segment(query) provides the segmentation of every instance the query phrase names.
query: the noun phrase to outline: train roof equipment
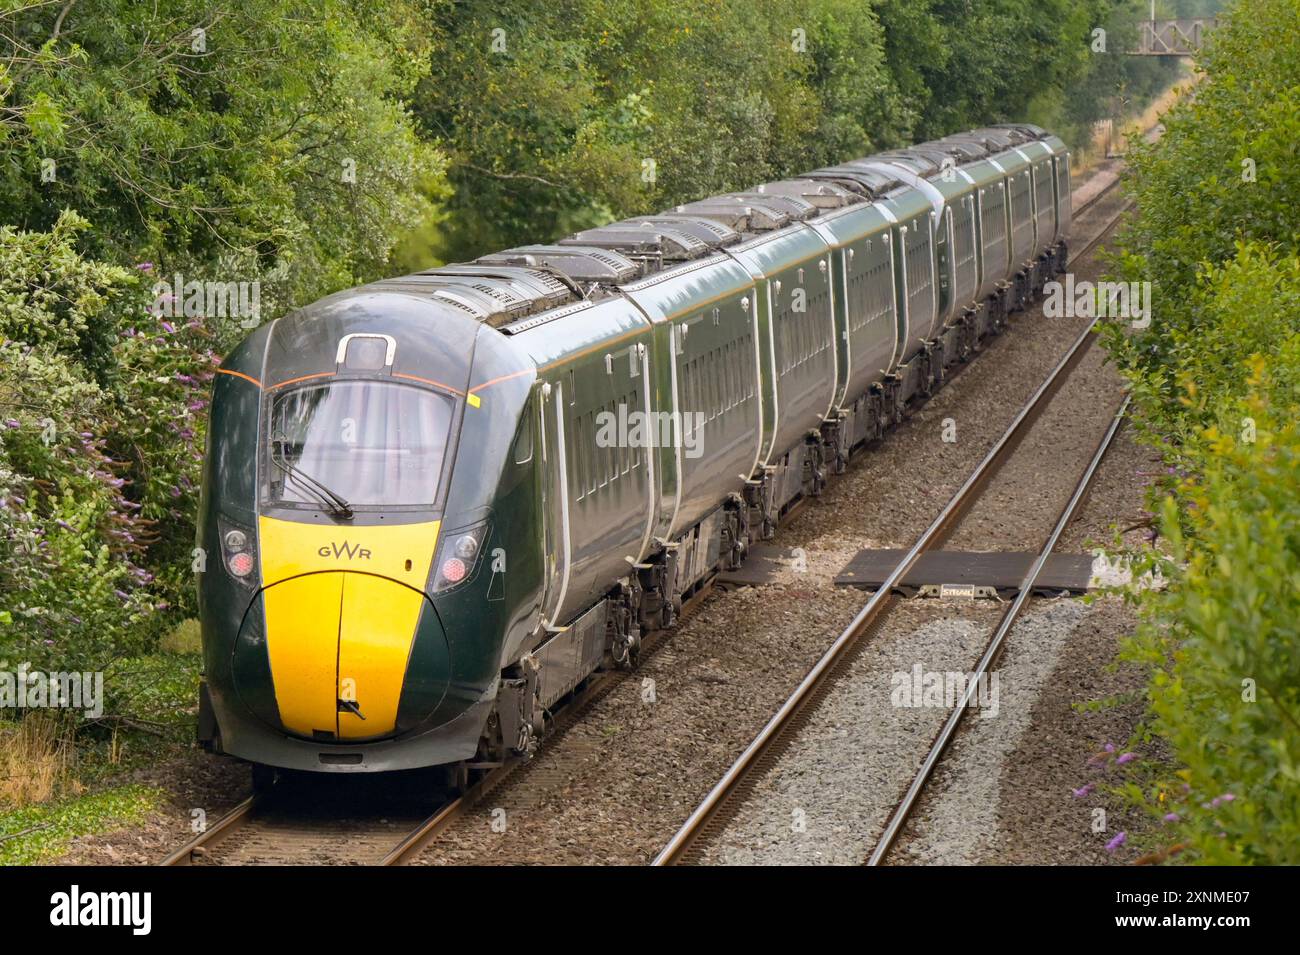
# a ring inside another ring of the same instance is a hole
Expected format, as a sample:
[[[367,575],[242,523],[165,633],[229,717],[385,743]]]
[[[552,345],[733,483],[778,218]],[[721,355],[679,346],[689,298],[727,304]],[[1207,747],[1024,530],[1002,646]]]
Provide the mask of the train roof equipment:
[[[574,245],[541,244],[517,247],[481,257],[474,261],[487,265],[510,265],[549,271],[563,275],[574,283],[606,284],[613,285],[633,280],[645,274],[645,263],[635,261],[612,249]]]
[[[774,195],[794,197],[813,204],[819,211],[835,209],[861,200],[861,196],[846,186],[830,180],[818,180],[803,178],[796,178],[763,183],[756,187],[751,191],[760,195]]]

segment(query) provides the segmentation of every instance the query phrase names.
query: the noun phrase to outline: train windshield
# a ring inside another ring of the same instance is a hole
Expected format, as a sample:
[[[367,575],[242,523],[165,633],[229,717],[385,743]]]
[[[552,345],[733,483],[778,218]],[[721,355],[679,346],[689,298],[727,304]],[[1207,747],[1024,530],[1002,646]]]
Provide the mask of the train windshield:
[[[455,402],[445,395],[407,385],[371,380],[337,380],[277,394],[272,407],[266,490],[269,503],[328,505],[330,497],[342,499],[349,506],[432,505],[436,499]]]

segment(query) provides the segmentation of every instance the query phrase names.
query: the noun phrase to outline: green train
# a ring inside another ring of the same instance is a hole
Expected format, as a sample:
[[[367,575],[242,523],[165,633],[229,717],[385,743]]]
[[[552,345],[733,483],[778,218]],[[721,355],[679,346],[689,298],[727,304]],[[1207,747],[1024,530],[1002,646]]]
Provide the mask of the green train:
[[[550,245],[527,246],[338,293],[255,330],[223,363],[214,384],[198,543],[212,558],[199,583],[205,674],[200,693],[199,737],[207,748],[252,762],[261,785],[279,768],[326,772],[371,772],[441,766],[462,786],[469,769],[533,751],[551,710],[600,667],[634,666],[644,633],[672,625],[684,601],[721,568],[735,568],[801,496],[816,495],[857,449],[878,439],[1064,268],[1071,207],[1069,156],[1063,141],[1032,125],[984,128],[577,233]]]

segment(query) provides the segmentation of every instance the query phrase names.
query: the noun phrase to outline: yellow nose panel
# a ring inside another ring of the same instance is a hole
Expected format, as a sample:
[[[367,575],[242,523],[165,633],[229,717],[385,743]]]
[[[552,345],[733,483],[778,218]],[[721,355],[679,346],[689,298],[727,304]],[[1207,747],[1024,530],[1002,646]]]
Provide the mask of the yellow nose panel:
[[[310,574],[269,588],[264,593],[268,653],[276,699],[282,725],[291,732],[311,738],[314,730],[336,732],[338,695],[334,692],[337,676],[338,639],[344,574]]]
[[[311,737],[314,731],[328,731],[345,740],[379,736],[393,732],[407,663],[424,599],[423,592],[438,539],[439,522],[363,527],[305,524],[263,517],[259,520],[259,546],[266,618],[268,652],[281,724],[290,732]],[[340,700],[354,701],[365,719],[337,708]]]
[[[391,732],[395,727],[398,704],[412,642],[424,598],[422,594],[381,578],[357,574],[345,574],[338,647],[339,698],[356,700],[365,720],[351,712],[339,712],[338,733],[340,738],[362,738]]]

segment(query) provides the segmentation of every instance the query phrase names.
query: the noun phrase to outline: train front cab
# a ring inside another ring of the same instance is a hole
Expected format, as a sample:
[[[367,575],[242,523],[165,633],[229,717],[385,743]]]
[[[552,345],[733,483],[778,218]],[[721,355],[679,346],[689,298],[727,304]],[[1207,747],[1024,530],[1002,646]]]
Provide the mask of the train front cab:
[[[408,296],[366,294],[364,289],[342,294],[255,333],[227,360],[214,388],[213,419],[200,523],[200,547],[213,556],[199,581],[205,672],[199,735],[209,748],[267,766],[323,772],[369,772],[447,764],[474,756],[494,699],[504,644],[533,624],[538,603],[533,462],[515,460],[532,372],[493,330]]]

